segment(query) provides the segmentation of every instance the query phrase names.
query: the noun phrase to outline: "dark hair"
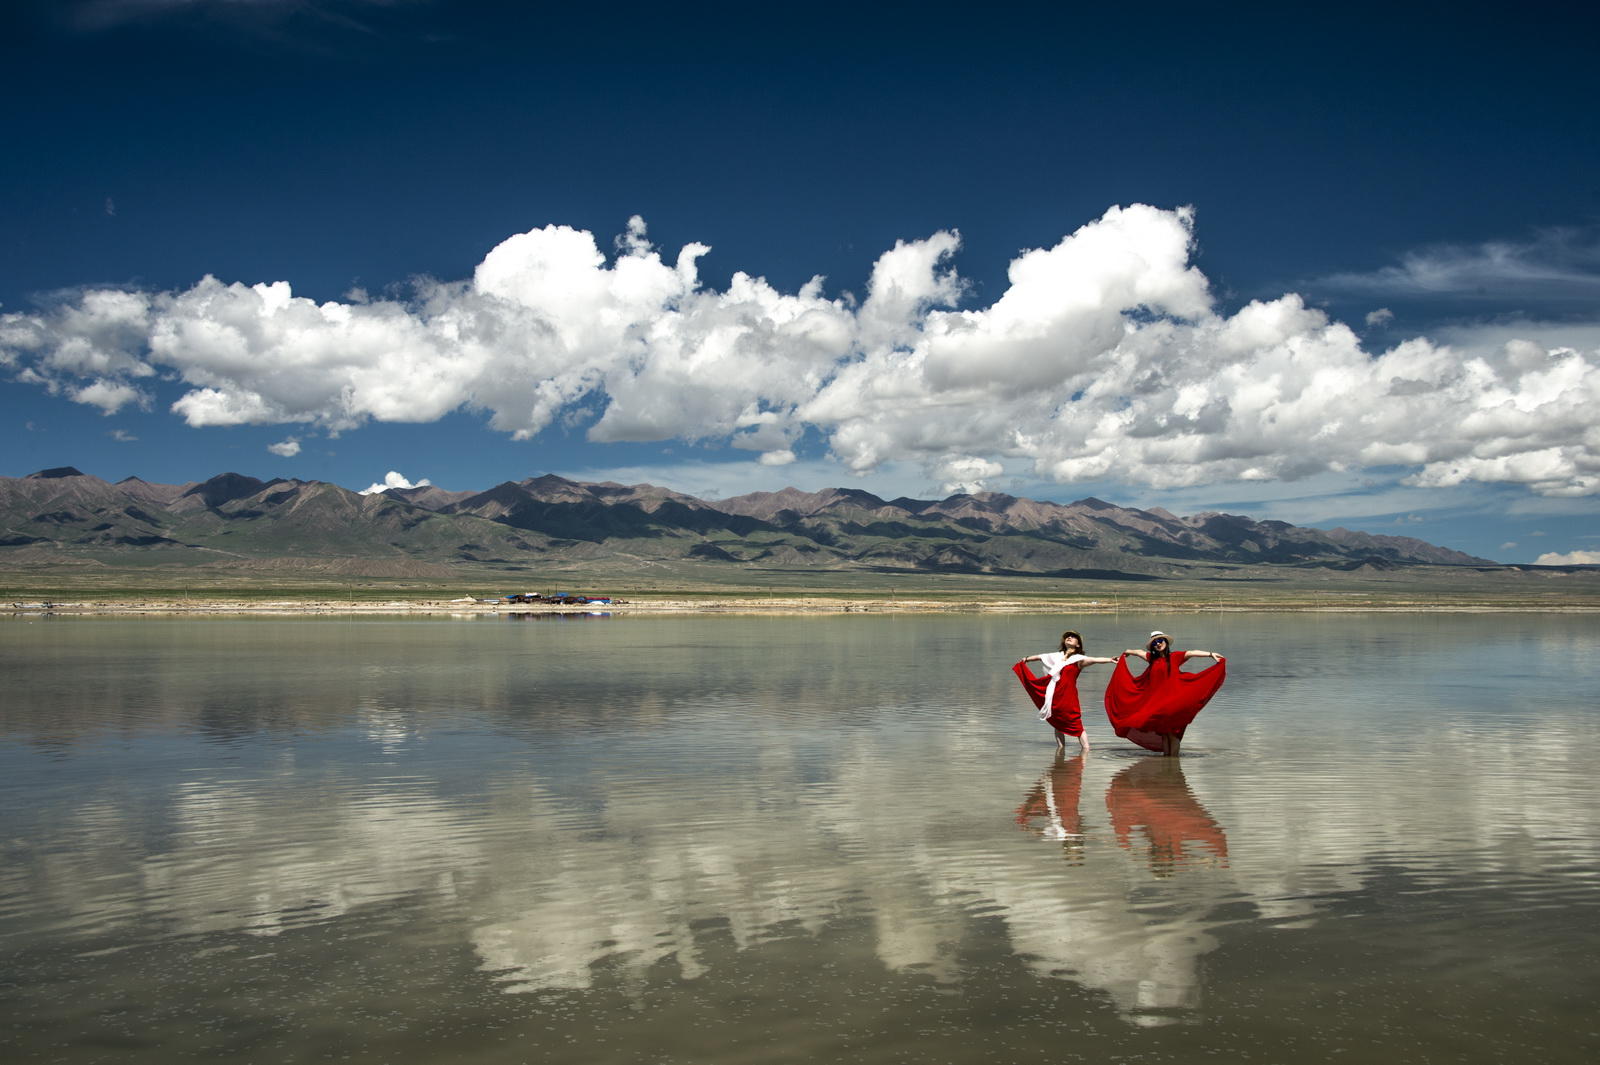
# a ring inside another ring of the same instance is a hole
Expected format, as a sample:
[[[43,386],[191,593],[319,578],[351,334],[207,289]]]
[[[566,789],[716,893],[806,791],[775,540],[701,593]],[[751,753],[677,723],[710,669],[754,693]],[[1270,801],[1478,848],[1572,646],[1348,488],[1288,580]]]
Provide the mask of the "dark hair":
[[[1146,650],[1151,659],[1165,658],[1170,655],[1171,644],[1170,637],[1164,634],[1152,637],[1147,644]],[[1158,641],[1166,642],[1166,647],[1158,651],[1155,646]]]
[[[1060,650],[1064,653],[1067,649],[1066,642],[1068,637],[1076,637],[1078,641],[1078,653],[1085,653],[1084,642],[1081,634],[1073,630],[1068,630],[1062,634],[1060,645]]]

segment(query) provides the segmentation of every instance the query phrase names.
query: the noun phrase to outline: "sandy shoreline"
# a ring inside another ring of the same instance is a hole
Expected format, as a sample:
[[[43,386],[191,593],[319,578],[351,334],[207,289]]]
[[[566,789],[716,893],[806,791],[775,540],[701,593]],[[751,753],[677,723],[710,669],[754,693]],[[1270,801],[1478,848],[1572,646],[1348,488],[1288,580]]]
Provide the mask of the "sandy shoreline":
[[[848,613],[1068,614],[1097,613],[1255,613],[1448,612],[1471,613],[1519,611],[1600,613],[1599,605],[1512,602],[1500,603],[1451,603],[1411,597],[1377,598],[1370,602],[1332,603],[1312,598],[1279,602],[1116,602],[1073,600],[1047,601],[1002,599],[962,601],[911,598],[845,597],[727,597],[705,596],[578,605],[489,603],[436,599],[397,599],[380,601],[196,599],[148,599],[14,602],[0,605],[0,614],[16,617],[37,616],[366,616],[427,615],[459,617],[493,617],[503,615],[659,615],[682,614],[828,615]]]

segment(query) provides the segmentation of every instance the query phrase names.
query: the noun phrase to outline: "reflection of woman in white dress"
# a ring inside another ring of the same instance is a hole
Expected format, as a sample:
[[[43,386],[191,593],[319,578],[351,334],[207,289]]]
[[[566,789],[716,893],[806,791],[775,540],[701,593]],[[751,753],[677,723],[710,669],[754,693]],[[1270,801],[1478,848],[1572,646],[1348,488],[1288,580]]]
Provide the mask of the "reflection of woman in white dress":
[[[1048,839],[1061,840],[1068,857],[1081,861],[1084,835],[1084,820],[1080,812],[1082,778],[1085,759],[1078,755],[1067,758],[1063,750],[1057,750],[1053,765],[1030,791],[1016,811],[1015,820],[1019,827]]]
[[[1065,749],[1067,736],[1075,737],[1082,751],[1088,753],[1090,745],[1083,727],[1076,682],[1078,673],[1087,665],[1112,663],[1114,659],[1090,657],[1083,654],[1083,638],[1078,632],[1069,630],[1062,635],[1059,651],[1027,656],[1014,665],[1013,669],[1039,712],[1039,717],[1055,729],[1057,748]],[[1034,674],[1029,665],[1037,661],[1046,672],[1043,677]]]

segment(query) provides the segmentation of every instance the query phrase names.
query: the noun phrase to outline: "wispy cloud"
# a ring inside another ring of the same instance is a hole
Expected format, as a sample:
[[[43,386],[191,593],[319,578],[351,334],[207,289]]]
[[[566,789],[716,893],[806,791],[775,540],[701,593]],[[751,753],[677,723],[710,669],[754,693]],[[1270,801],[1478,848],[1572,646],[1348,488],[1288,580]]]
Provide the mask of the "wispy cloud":
[[[1600,352],[1600,307],[1595,307],[1595,317],[1588,321],[1574,320],[1544,320],[1524,318],[1506,318],[1489,321],[1459,323],[1430,329],[1430,338],[1447,345],[1468,356],[1491,357],[1513,343],[1533,343],[1547,349],[1565,348],[1585,352]]]
[[[1179,514],[1222,511],[1302,525],[1358,524],[1371,530],[1387,524],[1394,535],[1425,535],[1416,528],[1459,512],[1493,509],[1499,490],[1485,486],[1450,489],[1421,487],[1405,483],[1402,472],[1391,472],[1380,478],[1361,471],[1315,473],[1295,483],[1293,493],[1277,482],[1257,482],[1219,486],[1198,486],[1160,491],[1148,489],[1132,494],[1110,492],[1120,502],[1145,508],[1160,506]],[[1015,494],[1038,495],[1022,486]]]
[[[1008,287],[988,306],[960,307],[968,288],[954,267],[961,240],[952,231],[898,243],[875,261],[862,302],[828,296],[819,277],[791,294],[740,271],[721,292],[701,285],[697,263],[711,249],[690,243],[668,260],[635,220],[611,258],[591,233],[555,225],[508,237],[462,282],[418,282],[409,299],[316,302],[295,295],[289,283],[231,284],[209,277],[180,292],[87,291],[44,313],[0,315],[0,362],[27,380],[106,410],[150,400],[169,378],[186,389],[170,407],[191,426],[300,424],[347,432],[369,421],[432,422],[458,410],[483,411],[492,427],[525,440],[553,425],[585,425],[592,442],[696,440],[746,449],[797,473],[808,441],[824,440],[837,477],[908,463],[935,489],[977,489],[1020,478],[1063,484],[1114,481],[1170,490],[1225,483],[1270,484],[1379,469],[1417,489],[1447,489],[1471,482],[1516,484],[1553,497],[1600,493],[1600,354],[1523,339],[1468,353],[1420,337],[1371,354],[1354,331],[1290,293],[1224,314],[1214,308],[1207,279],[1193,264],[1193,212],[1136,205],[1113,209],[1050,246],[1022,252],[1010,265]]]
[[[1335,290],[1383,297],[1493,302],[1498,305],[1549,307],[1564,304],[1588,304],[1600,296],[1600,231],[1590,228],[1551,228],[1524,242],[1495,241],[1476,245],[1443,245],[1408,253],[1397,263],[1371,272],[1335,274],[1306,283],[1312,290]]]
[[[201,18],[213,23],[221,22],[249,26],[267,27],[293,19],[309,19],[350,29],[367,31],[367,14],[384,9],[426,5],[435,0],[65,0],[59,13],[73,29],[86,32],[105,31],[132,24],[153,23],[184,18]]]

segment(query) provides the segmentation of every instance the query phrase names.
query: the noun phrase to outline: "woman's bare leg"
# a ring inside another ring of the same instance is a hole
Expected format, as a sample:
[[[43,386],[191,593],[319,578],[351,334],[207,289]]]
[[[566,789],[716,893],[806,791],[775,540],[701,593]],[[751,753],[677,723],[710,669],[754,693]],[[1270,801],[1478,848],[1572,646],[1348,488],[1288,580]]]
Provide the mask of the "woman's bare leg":
[[[1163,756],[1176,757],[1180,755],[1179,751],[1181,740],[1177,735],[1171,734],[1162,734],[1163,751],[1162,749]]]
[[[1055,730],[1056,744],[1059,750],[1065,750],[1066,744],[1066,734],[1059,730]]]

